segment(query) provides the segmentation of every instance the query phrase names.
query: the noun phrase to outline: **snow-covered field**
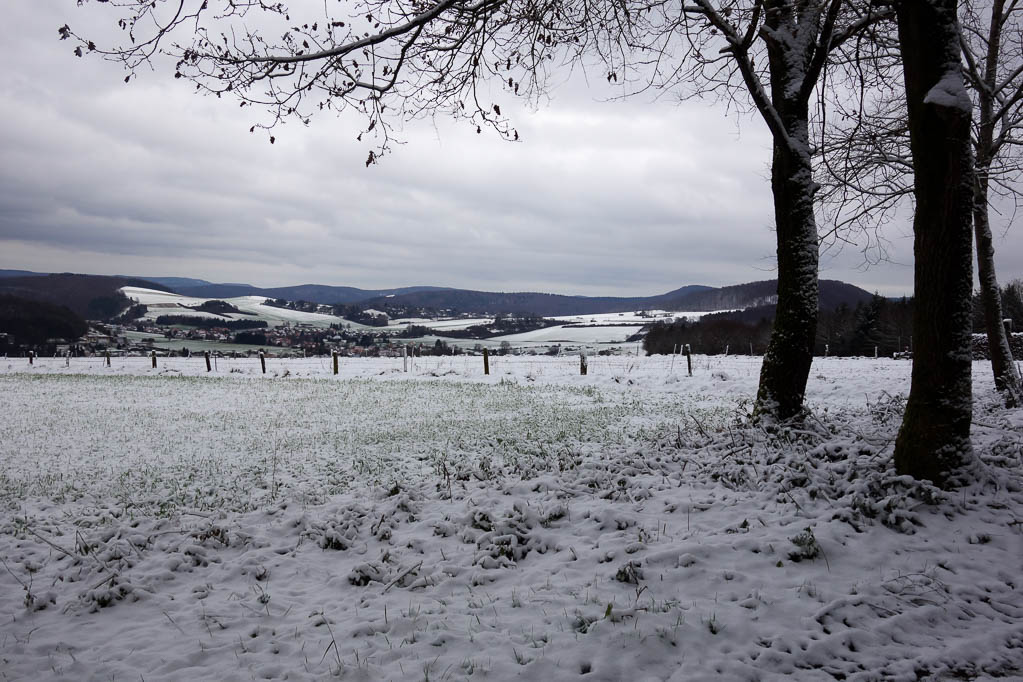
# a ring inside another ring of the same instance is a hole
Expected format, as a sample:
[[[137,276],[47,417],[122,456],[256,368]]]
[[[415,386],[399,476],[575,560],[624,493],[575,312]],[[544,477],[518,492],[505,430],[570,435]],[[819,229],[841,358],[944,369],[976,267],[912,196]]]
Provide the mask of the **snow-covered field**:
[[[580,315],[558,316],[551,318],[571,324],[614,324],[633,323],[644,325],[656,320],[669,321],[676,318],[685,318],[696,320],[706,315],[722,312],[730,312],[726,310],[698,312],[676,312],[661,310],[640,311],[617,313],[604,313],[589,315]]]
[[[759,358],[698,356],[690,378],[683,358],[591,357],[588,376],[578,376],[578,357],[492,357],[491,376],[483,376],[481,358],[418,358],[404,372],[402,359],[344,359],[337,377],[326,359],[270,360],[263,376],[257,360],[221,360],[211,375],[200,358],[161,358],[155,371],[146,359],[75,359],[3,360],[0,373],[0,679],[139,680],[349,679],[354,680],[773,680],[1021,679],[1023,670],[1023,415],[999,407],[986,364],[976,363],[974,448],[983,461],[981,481],[951,495],[895,475],[889,461],[911,370],[908,362],[859,359],[815,360],[807,400],[815,416],[800,430],[760,430],[743,419],[756,389]]]
[[[543,343],[609,344],[623,344],[628,337],[636,333],[641,329],[643,325],[629,326],[595,326],[569,327],[558,325],[533,331],[494,337],[497,341],[507,341],[513,345]]]
[[[173,293],[137,287],[123,287],[120,291],[129,298],[148,307],[145,319],[153,320],[162,315],[169,315],[199,317],[258,320],[265,321],[271,326],[276,326],[286,323],[303,323],[321,327],[328,327],[332,324],[343,324],[354,329],[369,329],[369,327],[330,315],[292,310],[266,305],[264,296],[248,296],[220,299],[211,299],[188,297]],[[223,300],[240,310],[243,314],[231,313],[218,315],[190,309],[211,300]]]

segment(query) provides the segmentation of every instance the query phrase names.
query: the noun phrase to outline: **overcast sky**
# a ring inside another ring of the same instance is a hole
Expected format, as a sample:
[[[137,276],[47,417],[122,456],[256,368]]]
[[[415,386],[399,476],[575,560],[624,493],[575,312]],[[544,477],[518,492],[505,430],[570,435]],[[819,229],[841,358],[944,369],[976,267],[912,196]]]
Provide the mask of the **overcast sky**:
[[[199,96],[167,72],[146,75],[126,86],[118,65],[72,55],[73,44],[57,40],[57,28],[65,23],[93,37],[110,22],[103,4],[23,1],[6,5],[0,36],[0,268],[184,277],[267,286],[314,283],[376,288],[429,285],[503,291],[524,290],[593,295],[650,295],[692,284],[720,286],[773,277],[774,235],[769,180],[770,140],[761,120],[731,116],[708,103],[637,100],[613,104],[578,81],[554,90],[551,102],[537,111],[505,104],[523,140],[513,144],[449,121],[410,123],[401,133],[406,143],[376,166],[364,168],[368,146],[355,140],[360,120],[322,115],[306,127],[292,123],[275,131],[276,144],[248,131],[257,116],[233,101]],[[892,262],[866,268],[856,247],[822,258],[822,275],[893,295],[912,292],[911,227],[904,221],[886,228]],[[1023,230],[1001,232],[996,237],[1000,281],[1023,277]]]

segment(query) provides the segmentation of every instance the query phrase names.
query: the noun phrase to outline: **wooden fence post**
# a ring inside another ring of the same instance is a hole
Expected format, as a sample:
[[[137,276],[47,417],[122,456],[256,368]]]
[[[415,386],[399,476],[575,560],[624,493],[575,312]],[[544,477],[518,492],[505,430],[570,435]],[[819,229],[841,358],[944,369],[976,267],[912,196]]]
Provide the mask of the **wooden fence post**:
[[[28,353],[29,364],[32,365],[34,364],[34,351],[29,350]]]
[[[581,351],[580,354],[580,374],[584,376],[587,375],[587,362],[585,352]]]
[[[408,372],[408,348],[406,345],[402,345],[403,372]]]
[[[339,368],[339,362],[338,353],[335,349],[333,352],[332,350],[333,370],[333,374],[338,376]]]
[[[105,353],[105,358],[106,366],[109,367],[111,366],[111,358],[109,350],[105,350],[104,355]]]
[[[152,351],[151,352],[151,358],[152,368],[157,368],[157,358],[155,350],[154,350]]]
[[[489,353],[487,348],[483,348],[483,353],[484,371],[485,375],[490,375],[489,357]]]
[[[204,356],[207,372],[210,372],[212,369],[210,356],[210,352],[208,350],[204,352]]]
[[[65,361],[66,359],[66,367],[70,367],[71,352],[70,350],[66,352]]]
[[[688,375],[690,378],[693,374],[692,367],[691,348],[690,344],[685,344],[684,349],[687,361]]]
[[[261,365],[262,373],[265,374],[266,372],[266,365],[265,356],[263,351],[259,351],[259,357]]]

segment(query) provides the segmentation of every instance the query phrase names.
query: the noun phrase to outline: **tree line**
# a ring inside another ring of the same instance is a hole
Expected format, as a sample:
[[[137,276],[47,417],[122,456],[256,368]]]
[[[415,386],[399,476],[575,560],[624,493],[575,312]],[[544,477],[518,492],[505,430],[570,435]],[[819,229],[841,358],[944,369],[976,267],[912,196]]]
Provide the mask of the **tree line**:
[[[813,353],[817,356],[872,356],[876,353],[889,358],[894,353],[907,350],[911,342],[912,318],[912,299],[890,299],[876,295],[866,302],[859,302],[853,306],[843,303],[834,308],[819,313]],[[773,328],[774,306],[762,306],[744,311],[711,314],[692,321],[683,318],[670,322],[658,321],[651,326],[642,342],[646,354],[670,354],[689,344],[693,352],[711,355],[728,353],[762,355],[767,349]]]
[[[842,303],[832,309],[820,311],[814,347],[815,356],[874,356],[890,357],[895,353],[912,350],[913,316],[913,297],[893,299],[875,294],[870,300],[852,305]],[[672,321],[658,321],[650,326],[643,340],[644,351],[648,354],[671,354],[688,343],[694,352],[713,355],[729,352],[733,354],[762,354],[766,349],[772,328],[775,306],[760,306],[742,311],[709,314],[694,320],[683,318]],[[1000,297],[1003,313],[1017,331],[1023,332],[1023,280],[1015,280],[1000,288]],[[975,335],[986,335],[983,295],[977,291],[972,298],[972,330]],[[986,338],[980,341],[975,338],[972,344],[974,357],[991,358]],[[1014,354],[1023,340],[1013,337],[1010,341]]]
[[[165,326],[186,326],[204,329],[215,329],[238,330],[267,328],[268,322],[261,320],[236,320],[201,316],[179,315],[161,315],[156,318],[155,324]]]

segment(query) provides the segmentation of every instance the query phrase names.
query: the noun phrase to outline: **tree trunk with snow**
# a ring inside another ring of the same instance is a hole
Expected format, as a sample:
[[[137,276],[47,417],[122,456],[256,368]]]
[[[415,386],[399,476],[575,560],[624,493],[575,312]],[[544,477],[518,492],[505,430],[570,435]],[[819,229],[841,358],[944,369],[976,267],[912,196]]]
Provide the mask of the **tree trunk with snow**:
[[[814,209],[815,184],[812,173],[809,139],[809,93],[807,74],[811,67],[811,54],[806,39],[802,40],[796,10],[792,2],[777,1],[766,3],[765,24],[771,80],[771,100],[783,133],[773,129],[772,187],[777,238],[778,301],[772,335],[763,361],[755,410],[758,416],[770,415],[784,421],[801,413],[813,352],[818,314],[818,239]]]
[[[813,352],[818,314],[818,245],[813,203],[814,188],[809,155],[798,155],[775,142],[772,169],[772,187],[777,238],[778,299],[775,319],[769,345],[763,360],[756,406],[758,414],[770,414],[782,420],[797,416],[802,409]],[[807,142],[807,113],[805,105],[801,109],[784,116],[791,139]]]
[[[988,210],[989,186],[991,165],[997,148],[995,144],[995,98],[1003,22],[1005,18],[1004,0],[993,0],[983,73],[976,89],[979,113],[979,120],[975,150],[975,173],[973,216],[979,280],[989,352],[996,388],[1002,392],[1007,407],[1015,407],[1023,404],[1023,390],[1004,326],[1001,299],[994,263],[994,250]]]
[[[988,195],[985,167],[978,164],[974,196],[974,227],[976,242],[978,273],[989,353],[996,388],[1001,392],[1007,407],[1017,407],[1023,404],[1023,389],[1018,371],[1015,365],[1003,320],[1001,298],[994,265],[994,255],[993,240],[989,221],[987,201]]]
[[[914,355],[910,394],[895,448],[895,464],[897,472],[947,485],[954,471],[969,460],[972,399],[971,372],[971,325],[973,164],[970,134],[972,105],[965,89],[961,66],[956,0],[902,0],[897,9],[900,45],[903,63],[914,174],[916,209],[914,220],[914,250],[915,258]]]

